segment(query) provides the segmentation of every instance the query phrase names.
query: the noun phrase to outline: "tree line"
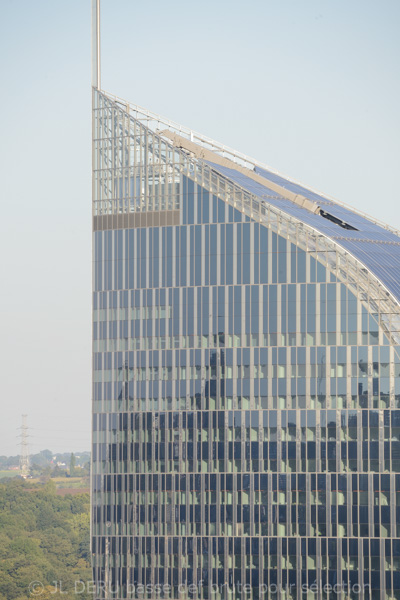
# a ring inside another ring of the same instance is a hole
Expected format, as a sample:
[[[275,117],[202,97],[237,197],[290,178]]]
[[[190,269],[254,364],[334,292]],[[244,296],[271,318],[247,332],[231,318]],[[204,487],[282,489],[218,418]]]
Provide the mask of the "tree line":
[[[85,591],[89,589],[92,576],[90,565],[90,535],[89,531],[90,511],[90,500],[88,494],[67,495],[57,495],[54,483],[50,480],[44,485],[34,484],[28,480],[14,478],[0,481],[0,600],[26,600],[35,596],[43,600],[63,598],[67,600],[78,597],[83,600],[94,597]]]

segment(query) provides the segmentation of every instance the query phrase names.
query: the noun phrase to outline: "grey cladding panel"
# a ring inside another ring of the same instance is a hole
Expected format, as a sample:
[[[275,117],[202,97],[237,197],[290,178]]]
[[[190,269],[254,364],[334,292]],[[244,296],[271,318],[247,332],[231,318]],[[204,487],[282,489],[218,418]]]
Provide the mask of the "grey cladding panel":
[[[180,224],[180,210],[171,210],[169,211],[139,212],[116,215],[102,215],[93,217],[93,231],[97,231],[117,229],[128,229],[150,227],[171,226]]]

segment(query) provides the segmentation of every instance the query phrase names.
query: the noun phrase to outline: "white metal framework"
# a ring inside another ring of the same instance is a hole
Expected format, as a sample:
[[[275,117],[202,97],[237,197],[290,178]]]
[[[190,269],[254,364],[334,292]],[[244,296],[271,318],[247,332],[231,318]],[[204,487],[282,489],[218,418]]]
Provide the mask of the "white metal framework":
[[[262,162],[249,156],[235,150],[227,146],[174,121],[126,100],[104,90],[98,90],[112,100],[136,120],[145,124],[148,128],[156,133],[161,133],[162,129],[166,127],[172,132],[176,133],[201,146],[225,158],[228,158],[238,165],[251,169],[258,167],[266,170],[283,178],[289,182],[299,185],[314,193],[322,196],[328,200],[344,207],[354,213],[360,215],[375,224],[395,234],[400,237],[400,231],[397,229],[377,219],[362,211],[356,210],[351,206],[336,199],[282,173]]]

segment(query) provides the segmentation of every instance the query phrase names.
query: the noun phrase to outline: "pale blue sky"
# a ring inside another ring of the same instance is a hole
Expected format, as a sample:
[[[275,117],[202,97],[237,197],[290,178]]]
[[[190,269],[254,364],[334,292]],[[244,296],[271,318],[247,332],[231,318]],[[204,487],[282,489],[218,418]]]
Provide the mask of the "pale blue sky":
[[[400,155],[399,116],[400,3],[396,0],[338,0],[228,1],[210,2],[102,0],[102,88],[190,127],[254,157],[299,180],[400,228],[400,212],[397,176]],[[91,285],[90,182],[91,143],[90,138],[90,0],[3,0],[0,6],[0,69],[2,82],[0,156],[2,168],[1,271],[1,397],[0,454],[17,454],[16,432],[23,411],[28,414],[33,452],[46,447],[56,451],[89,449],[90,434],[90,289]]]

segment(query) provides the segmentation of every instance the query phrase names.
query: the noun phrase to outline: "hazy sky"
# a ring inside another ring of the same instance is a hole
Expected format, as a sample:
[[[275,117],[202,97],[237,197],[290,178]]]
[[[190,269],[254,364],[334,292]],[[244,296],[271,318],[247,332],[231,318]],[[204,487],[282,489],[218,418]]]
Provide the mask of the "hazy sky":
[[[102,0],[102,88],[179,122],[258,159],[299,180],[400,228],[400,199],[397,178],[400,160],[400,73],[400,4],[398,0],[319,0],[175,1]],[[90,0],[1,0],[0,9],[1,136],[0,143],[2,216],[1,221],[1,403],[0,454],[18,454],[17,436],[22,414],[27,412],[32,453],[44,448],[61,451],[89,449],[91,397],[91,324],[91,183]]]

